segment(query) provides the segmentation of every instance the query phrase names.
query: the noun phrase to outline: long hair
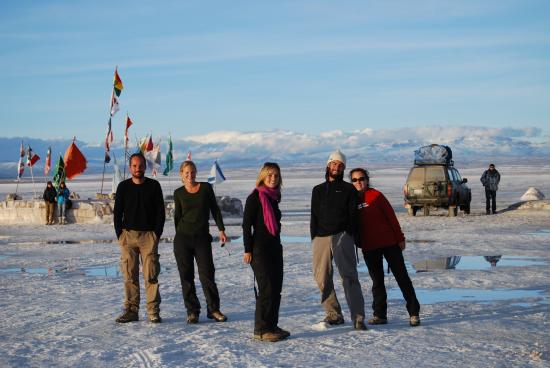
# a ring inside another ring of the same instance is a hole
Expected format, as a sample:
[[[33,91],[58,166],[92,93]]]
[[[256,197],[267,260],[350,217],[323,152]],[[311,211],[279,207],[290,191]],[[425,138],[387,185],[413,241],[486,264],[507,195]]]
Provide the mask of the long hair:
[[[264,181],[267,177],[269,173],[269,170],[276,170],[279,175],[279,180],[277,188],[279,189],[282,187],[283,183],[281,172],[280,168],[278,164],[273,162],[265,162],[259,172],[256,181],[256,187],[258,187],[264,185]]]

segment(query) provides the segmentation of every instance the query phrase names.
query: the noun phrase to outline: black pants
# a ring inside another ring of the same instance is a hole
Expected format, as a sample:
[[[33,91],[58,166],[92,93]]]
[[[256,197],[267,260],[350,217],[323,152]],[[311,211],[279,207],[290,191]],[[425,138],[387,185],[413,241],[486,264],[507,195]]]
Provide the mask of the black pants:
[[[256,301],[255,320],[254,333],[263,333],[273,331],[278,325],[279,312],[283,279],[283,258],[282,245],[273,243],[269,244],[254,245],[251,265],[258,285],[258,295]]]
[[[406,307],[410,316],[419,316],[420,306],[416,296],[415,291],[407,271],[401,249],[397,244],[393,246],[382,248],[366,252],[363,251],[364,258],[369,271],[373,284],[372,288],[373,298],[372,306],[374,315],[380,318],[387,318],[387,295],[384,281],[383,258],[385,258],[396,280],[406,302]]]
[[[496,210],[496,191],[485,188],[486,204],[486,213],[489,214],[491,209],[493,214],[495,214]]]
[[[188,314],[193,313],[200,314],[201,306],[196,294],[196,289],[194,279],[194,260],[196,260],[199,277],[207,303],[207,312],[209,313],[220,310],[220,303],[219,294],[215,280],[215,269],[213,260],[211,244],[212,238],[209,234],[191,237],[176,233],[174,240],[174,252],[180,277],[184,302]]]

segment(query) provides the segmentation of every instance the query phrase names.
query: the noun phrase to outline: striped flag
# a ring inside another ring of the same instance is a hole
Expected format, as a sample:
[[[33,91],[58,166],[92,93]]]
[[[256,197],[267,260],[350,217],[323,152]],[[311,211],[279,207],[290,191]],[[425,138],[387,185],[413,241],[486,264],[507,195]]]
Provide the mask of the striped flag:
[[[123,88],[123,84],[118,73],[117,68],[115,68],[115,71],[113,83],[113,90],[117,97],[119,97]]]
[[[47,151],[47,154],[44,169],[44,175],[46,176],[48,175],[51,168],[51,146],[50,146]]]
[[[213,165],[211,169],[210,174],[207,180],[209,184],[219,184],[226,180],[226,179],[221,169],[216,160]]]
[[[29,144],[28,149],[27,160],[26,165],[31,167],[41,158],[36,154],[35,154]]]
[[[23,162],[25,155],[25,150],[23,145],[23,141],[21,142],[20,151],[20,157],[18,165],[18,178],[19,180],[22,176],[24,172],[24,162]]]
[[[110,111],[110,115],[111,117],[115,115],[119,110],[119,105],[118,98],[116,95],[114,90],[113,90],[111,98]]]

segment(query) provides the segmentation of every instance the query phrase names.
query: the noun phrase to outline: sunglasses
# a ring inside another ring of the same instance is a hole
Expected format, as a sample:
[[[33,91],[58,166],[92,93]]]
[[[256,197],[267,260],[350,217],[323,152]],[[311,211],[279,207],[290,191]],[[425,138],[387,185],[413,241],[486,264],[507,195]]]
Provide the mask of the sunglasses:
[[[364,177],[361,177],[357,178],[353,178],[350,180],[354,183],[358,181],[364,181],[367,179]]]

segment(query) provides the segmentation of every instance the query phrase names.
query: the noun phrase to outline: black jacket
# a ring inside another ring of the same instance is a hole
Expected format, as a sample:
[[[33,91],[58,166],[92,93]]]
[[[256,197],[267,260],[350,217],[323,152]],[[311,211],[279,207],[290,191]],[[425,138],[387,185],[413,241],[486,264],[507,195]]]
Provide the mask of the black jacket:
[[[244,211],[242,227],[243,229],[243,241],[245,249],[245,253],[251,253],[254,246],[265,246],[273,243],[280,244],[281,221],[281,213],[277,201],[270,201],[273,208],[279,231],[276,236],[272,236],[268,231],[264,223],[263,208],[260,201],[258,192],[254,191],[247,198]]]
[[[58,201],[56,200],[57,194],[56,190],[53,186],[51,187],[46,187],[46,188],[43,195],[43,199],[47,202],[51,203],[55,203]]]
[[[160,184],[156,180],[145,178],[145,182],[139,185],[133,183],[132,177],[119,183],[116,193],[114,211],[114,225],[117,237],[120,237],[123,229],[142,231],[154,231],[159,239],[163,231],[165,220],[165,211],[164,200]]]
[[[312,239],[317,236],[325,236],[334,235],[345,230],[350,236],[354,237],[357,232],[357,217],[356,213],[357,205],[357,191],[353,185],[342,180],[336,180],[331,182],[327,181],[316,186],[312,189],[311,206],[310,233]]]

